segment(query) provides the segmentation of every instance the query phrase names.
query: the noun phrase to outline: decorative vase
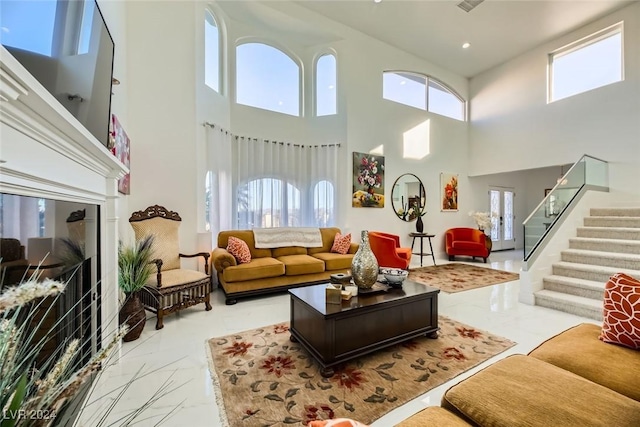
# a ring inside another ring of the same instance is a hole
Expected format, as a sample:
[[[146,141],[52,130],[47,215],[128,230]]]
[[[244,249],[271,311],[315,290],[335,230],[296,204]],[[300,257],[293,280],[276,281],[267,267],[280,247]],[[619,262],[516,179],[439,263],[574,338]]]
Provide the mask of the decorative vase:
[[[423,221],[421,216],[418,216],[416,222],[416,231],[419,233],[423,233],[424,227]]]
[[[119,321],[120,325],[125,324],[129,325],[129,330],[123,338],[125,342],[133,341],[139,338],[144,328],[146,321],[146,316],[144,308],[137,294],[135,293],[128,293],[126,297],[125,301],[119,312]]]
[[[367,230],[363,230],[361,233],[361,243],[352,261],[351,269],[354,282],[359,288],[366,289],[371,289],[376,282],[378,277],[378,265],[377,260],[371,249]]]

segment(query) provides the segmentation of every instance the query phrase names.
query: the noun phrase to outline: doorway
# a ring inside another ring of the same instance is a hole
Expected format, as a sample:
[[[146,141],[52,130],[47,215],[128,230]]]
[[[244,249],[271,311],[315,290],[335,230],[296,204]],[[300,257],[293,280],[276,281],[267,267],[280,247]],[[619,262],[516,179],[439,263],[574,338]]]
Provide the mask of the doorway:
[[[506,250],[515,248],[515,239],[514,226],[515,222],[514,205],[514,199],[515,195],[514,188],[508,187],[489,187],[489,203],[492,220],[491,236],[492,242],[492,250]]]

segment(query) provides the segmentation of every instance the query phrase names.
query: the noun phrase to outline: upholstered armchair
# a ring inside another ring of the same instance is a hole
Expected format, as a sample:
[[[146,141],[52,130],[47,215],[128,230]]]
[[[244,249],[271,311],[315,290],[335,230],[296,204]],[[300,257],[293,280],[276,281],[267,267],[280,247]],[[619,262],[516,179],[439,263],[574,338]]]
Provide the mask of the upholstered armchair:
[[[407,269],[409,266],[411,258],[411,248],[400,246],[400,240],[399,236],[387,233],[375,231],[371,231],[368,233],[370,246],[377,260],[380,267],[390,267],[394,268]]]
[[[28,269],[29,263],[25,256],[25,247],[18,239],[10,238],[0,238],[0,288],[5,285],[10,285],[19,283],[27,271]]]
[[[178,214],[161,206],[153,205],[142,211],[134,212],[129,221],[135,233],[136,240],[140,240],[148,235],[154,235],[152,247],[157,273],[151,277],[139,295],[145,308],[157,314],[156,330],[163,328],[163,319],[166,315],[203,302],[207,311],[211,310],[210,300],[211,280],[209,265],[209,252],[203,252],[187,255],[179,253],[179,235],[178,230],[182,220]],[[181,268],[181,258],[192,258],[203,257],[205,273]]]
[[[455,256],[463,255],[470,256],[474,259],[481,256],[486,264],[490,251],[486,243],[487,238],[484,232],[473,228],[459,227],[448,229],[445,233],[445,239],[446,251],[450,261],[454,261]]]

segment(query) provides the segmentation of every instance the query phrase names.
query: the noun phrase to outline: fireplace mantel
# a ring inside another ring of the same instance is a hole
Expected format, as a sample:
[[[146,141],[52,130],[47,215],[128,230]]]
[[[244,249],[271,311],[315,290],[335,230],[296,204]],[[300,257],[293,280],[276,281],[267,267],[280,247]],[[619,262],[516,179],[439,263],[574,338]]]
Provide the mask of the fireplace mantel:
[[[101,264],[103,340],[108,340],[115,327],[118,303],[117,280],[117,205],[118,201],[117,180],[127,174],[129,170],[46,90],[4,47],[0,47],[0,192],[27,196],[96,204],[100,207]]]

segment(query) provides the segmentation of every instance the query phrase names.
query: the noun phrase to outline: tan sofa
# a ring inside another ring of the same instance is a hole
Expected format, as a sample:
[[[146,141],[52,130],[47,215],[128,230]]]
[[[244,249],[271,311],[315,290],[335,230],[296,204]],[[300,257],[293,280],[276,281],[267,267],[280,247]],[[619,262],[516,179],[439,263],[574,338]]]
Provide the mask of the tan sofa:
[[[344,273],[350,270],[353,257],[359,245],[352,242],[348,254],[343,255],[331,252],[335,234],[340,232],[340,228],[320,228],[322,239],[322,247],[307,248],[303,247],[284,247],[269,249],[256,249],[253,230],[233,230],[220,232],[217,241],[218,247],[212,251],[212,264],[216,271],[219,285],[225,294],[227,305],[235,304],[238,298],[276,292],[303,285],[328,282],[331,274]],[[252,260],[248,263],[238,264],[235,259],[226,249],[230,235],[236,237],[246,242],[249,247]]]
[[[528,355],[514,355],[506,357],[453,386],[445,392],[440,407],[429,407],[397,425],[402,427],[457,426],[617,426],[640,426],[640,351],[602,342],[598,338],[601,326],[585,323],[569,329],[541,344]]]

